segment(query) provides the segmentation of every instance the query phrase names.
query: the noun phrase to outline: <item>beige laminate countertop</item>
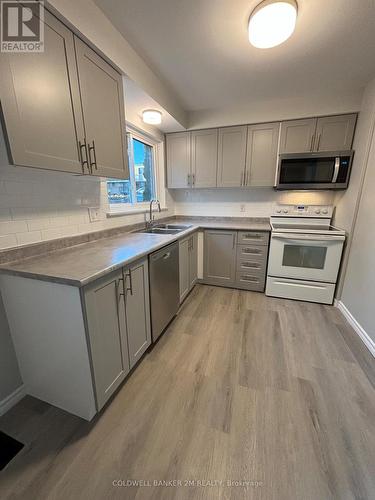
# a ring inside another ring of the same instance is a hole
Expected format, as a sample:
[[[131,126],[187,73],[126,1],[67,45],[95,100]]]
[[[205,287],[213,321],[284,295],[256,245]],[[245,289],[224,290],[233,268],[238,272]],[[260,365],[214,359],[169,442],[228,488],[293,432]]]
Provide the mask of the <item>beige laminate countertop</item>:
[[[129,264],[173,242],[183,238],[199,229],[213,229],[255,231],[271,231],[269,222],[226,220],[228,221],[181,218],[170,221],[172,223],[190,225],[188,229],[179,233],[171,235],[165,235],[130,232],[86,243],[6,264],[0,265],[0,273],[59,283],[74,286],[81,287],[112,271]]]

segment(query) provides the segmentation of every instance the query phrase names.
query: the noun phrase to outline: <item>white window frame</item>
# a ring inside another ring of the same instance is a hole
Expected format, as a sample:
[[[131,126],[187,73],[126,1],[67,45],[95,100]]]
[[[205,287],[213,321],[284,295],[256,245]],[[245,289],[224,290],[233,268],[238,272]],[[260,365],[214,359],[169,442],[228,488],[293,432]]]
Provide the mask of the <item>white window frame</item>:
[[[147,145],[152,147],[153,177],[154,197],[160,200],[162,208],[165,208],[165,195],[163,187],[164,183],[164,176],[161,171],[164,164],[164,143],[148,135],[137,129],[127,125],[127,144],[128,148],[133,149],[133,144],[132,140],[135,139]],[[122,203],[110,204],[108,198],[108,193],[106,190],[109,209],[108,215],[130,214],[135,213],[142,213],[148,211],[150,202]],[[129,164],[129,172],[132,190],[132,200],[136,199],[134,172],[134,154],[128,154]]]

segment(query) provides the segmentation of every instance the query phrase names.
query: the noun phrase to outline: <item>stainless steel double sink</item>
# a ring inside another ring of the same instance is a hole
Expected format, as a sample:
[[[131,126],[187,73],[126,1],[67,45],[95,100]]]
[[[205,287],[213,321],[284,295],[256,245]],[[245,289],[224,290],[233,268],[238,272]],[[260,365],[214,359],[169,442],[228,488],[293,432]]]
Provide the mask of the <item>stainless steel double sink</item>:
[[[138,233],[161,234],[176,234],[185,230],[193,226],[189,225],[169,224],[157,224],[149,228],[145,228],[140,230],[135,231]]]

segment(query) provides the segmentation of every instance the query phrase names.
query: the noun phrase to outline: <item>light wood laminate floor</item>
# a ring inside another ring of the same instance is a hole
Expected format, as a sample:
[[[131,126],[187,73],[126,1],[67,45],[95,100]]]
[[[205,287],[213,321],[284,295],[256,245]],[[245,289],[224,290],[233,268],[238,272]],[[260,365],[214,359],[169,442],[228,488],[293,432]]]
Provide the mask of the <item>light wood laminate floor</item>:
[[[186,498],[284,500],[375,499],[375,371],[373,359],[336,308],[321,305],[269,298],[262,294],[200,285],[195,287],[167,332],[136,369],[102,413],[90,424],[28,396],[0,420],[0,429],[26,443],[24,450],[0,475],[0,497],[16,499],[182,499]],[[114,486],[113,481],[141,481],[133,486]]]

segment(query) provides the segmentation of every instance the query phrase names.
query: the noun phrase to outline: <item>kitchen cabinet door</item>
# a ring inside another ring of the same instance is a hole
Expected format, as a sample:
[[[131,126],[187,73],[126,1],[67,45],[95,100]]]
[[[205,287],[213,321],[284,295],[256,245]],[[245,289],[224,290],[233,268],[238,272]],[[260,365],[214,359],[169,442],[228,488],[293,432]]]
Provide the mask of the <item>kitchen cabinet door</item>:
[[[217,186],[220,187],[240,187],[244,185],[246,154],[247,126],[240,126],[238,127],[228,127],[219,129],[218,149],[218,163]]]
[[[351,150],[353,139],[357,117],[356,113],[347,115],[331,116],[318,118],[317,121],[315,151],[330,151]]]
[[[277,161],[278,139],[279,137],[280,123],[272,123],[248,126],[247,150],[246,171],[246,186],[274,186]]]
[[[167,155],[167,182],[168,188],[189,188],[191,185],[191,151],[190,147],[191,141],[191,136],[190,132],[181,132],[179,133],[168,134],[166,137]]]
[[[179,270],[180,292],[180,304],[185,298],[190,290],[190,273],[189,269],[190,263],[190,237],[184,239],[179,241]]]
[[[237,233],[234,231],[208,230],[205,231],[204,254],[204,279],[209,283],[223,285],[230,285],[234,283],[236,271],[236,239]]]
[[[198,278],[198,234],[196,231],[190,238],[189,262],[189,291],[193,288]]]
[[[129,371],[129,357],[126,339],[125,307],[120,292],[123,278],[122,271],[116,271],[87,286],[84,293],[86,310],[86,317],[93,369],[98,410],[101,409],[123,380]]]
[[[95,175],[113,178],[128,179],[129,175],[127,153],[123,85],[123,80],[121,75],[81,40],[75,37],[76,56],[86,136],[91,173]]]
[[[129,351],[130,368],[132,368],[145,352],[151,343],[150,305],[149,294],[148,261],[145,259],[125,269],[124,270],[124,279],[126,312],[127,336]]]
[[[12,162],[18,165],[76,173],[83,173],[80,154],[79,141],[84,141],[84,134],[74,48],[73,34],[49,12],[45,10],[45,49],[43,53],[30,53],[22,54],[0,53],[0,97]]]
[[[316,118],[310,118],[312,119],[307,119],[286,121],[281,123],[280,144],[279,153],[301,153],[313,151],[316,126]]]
[[[192,187],[201,188],[216,187],[217,167],[218,129],[210,129],[208,130],[204,130],[191,132],[191,157]]]

